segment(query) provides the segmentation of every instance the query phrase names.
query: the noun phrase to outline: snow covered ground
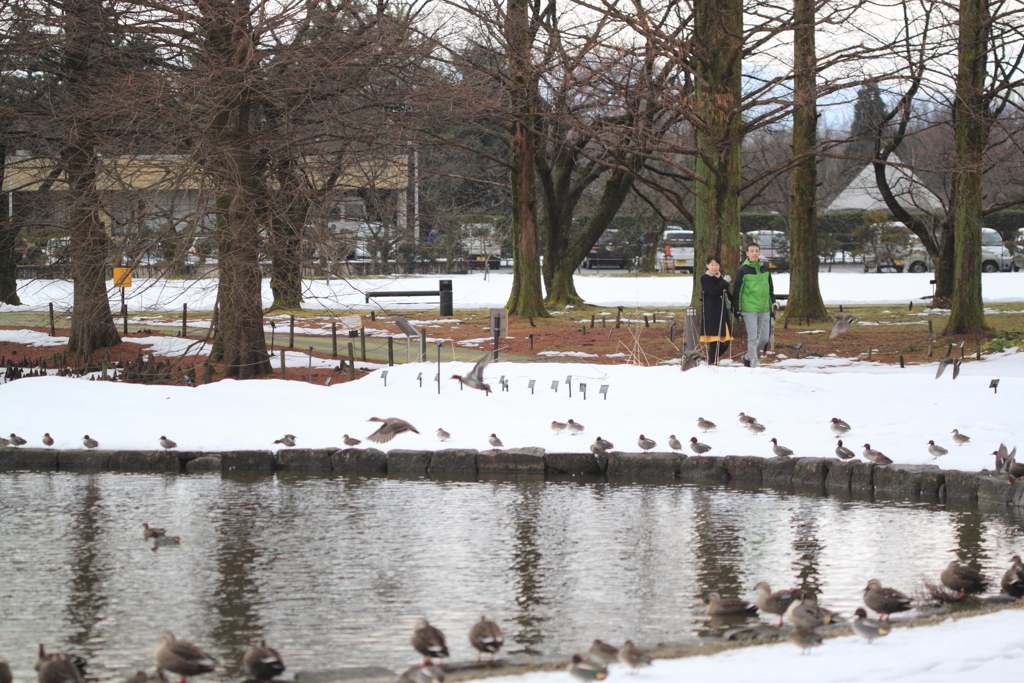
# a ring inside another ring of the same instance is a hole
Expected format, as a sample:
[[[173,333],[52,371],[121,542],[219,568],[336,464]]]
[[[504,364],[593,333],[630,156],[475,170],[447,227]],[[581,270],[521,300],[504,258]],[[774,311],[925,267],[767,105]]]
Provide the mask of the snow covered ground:
[[[509,391],[490,394],[464,389],[450,376],[468,371],[470,363],[442,362],[439,394],[436,363],[416,363],[379,369],[358,380],[328,387],[282,380],[223,381],[194,388],[95,382],[53,377],[24,379],[0,385],[0,435],[15,432],[36,444],[44,432],[52,433],[59,448],[78,448],[87,432],[105,448],[152,449],[160,435],[168,435],[186,450],[269,449],[285,433],[297,434],[299,447],[338,447],[344,433],[363,439],[376,428],[370,417],[398,416],[413,422],[422,434],[405,434],[386,445],[391,448],[489,448],[487,437],[495,432],[507,447],[539,446],[548,450],[585,452],[597,434],[613,442],[617,450],[637,452],[640,433],[656,440],[663,451],[670,433],[685,443],[693,436],[712,446],[711,454],[772,456],[770,437],[802,456],[832,457],[836,440],[828,428],[830,418],[839,416],[854,427],[843,441],[856,452],[867,442],[899,463],[935,463],[947,469],[976,470],[993,467],[991,454],[1000,443],[1024,446],[1024,428],[1017,417],[1024,400],[1024,353],[1008,352],[965,363],[958,379],[934,378],[936,364],[900,367],[839,358],[788,359],[759,369],[702,366],[683,374],[678,368],[545,362],[490,364],[484,377],[498,390],[501,375],[509,379]],[[586,426],[579,436],[551,433],[550,421],[570,418]],[[755,437],[736,424],[739,411],[756,416],[768,429]],[[938,462],[926,451],[929,439],[951,451]],[[972,437],[971,443],[956,447],[949,437],[954,428]],[[717,423],[718,429],[702,434],[694,425],[699,416]],[[453,434],[443,446],[433,434],[440,426]],[[298,353],[287,362],[303,368],[306,356]],[[988,387],[992,378],[1002,379],[997,393]],[[607,400],[598,392],[608,384]]]
[[[621,664],[612,664],[608,682],[676,683],[702,681],[721,683],[857,683],[873,681],[899,681],[903,683],[973,683],[1016,680],[1024,663],[1024,611],[1009,609],[994,614],[948,621],[934,626],[914,628],[897,628],[889,635],[870,644],[855,635],[830,639],[804,657],[795,645],[787,642],[735,650],[713,655],[656,661],[635,675]],[[487,679],[489,683],[554,683],[573,679],[563,672],[547,672]]]
[[[507,273],[491,273],[486,280],[480,274],[443,276],[411,276],[304,282],[304,308],[312,310],[365,310],[373,308],[429,309],[437,307],[437,299],[384,299],[366,304],[364,294],[378,290],[418,290],[435,287],[439,279],[453,279],[454,303],[456,309],[474,309],[505,306],[511,289],[512,275]],[[690,276],[667,277],[580,275],[574,279],[579,293],[588,303],[601,306],[650,307],[682,307],[689,304],[692,281]],[[847,273],[820,273],[820,286],[826,304],[906,303],[932,294],[931,274],[869,274]],[[157,280],[135,279],[133,287],[125,291],[130,312],[179,310],[185,302],[192,311],[213,310],[217,288],[217,280]],[[51,301],[59,311],[71,307],[73,285],[68,281],[38,281],[20,282],[18,293],[25,307],[0,306],[0,310],[45,310]],[[1024,273],[994,273],[982,275],[984,300],[989,303],[1024,301]],[[783,293],[789,290],[789,274],[775,274],[775,291]],[[268,307],[272,301],[268,280],[263,280],[263,304]],[[120,292],[115,288],[110,289],[111,304],[120,307]]]
[[[1024,401],[1024,353],[1007,352],[964,364],[959,379],[934,378],[936,364],[898,367],[844,358],[786,359],[768,368],[700,367],[683,374],[676,368],[549,363],[493,363],[484,374],[496,389],[501,375],[510,380],[509,391],[486,396],[445,378],[468,371],[469,363],[415,364],[379,369],[359,380],[328,387],[276,380],[224,381],[195,388],[122,384],[53,377],[23,379],[0,385],[0,434],[18,433],[37,447],[43,432],[50,432],[59,448],[79,448],[86,432],[110,449],[154,449],[161,434],[176,440],[181,450],[269,449],[285,433],[297,434],[299,447],[339,446],[344,432],[363,439],[376,428],[370,417],[400,416],[411,421],[422,433],[399,435],[387,448],[488,447],[487,435],[497,433],[507,447],[539,446],[551,451],[584,451],[598,434],[614,442],[617,450],[636,452],[640,432],[658,441],[662,451],[669,433],[687,442],[692,435],[712,446],[711,455],[771,455],[769,439],[775,437],[799,456],[831,456],[836,442],[828,428],[830,417],[842,417],[854,426],[844,442],[857,452],[867,442],[899,463],[936,463],[945,468],[971,470],[993,467],[992,451],[1001,443],[1024,446],[1024,429],[1018,416]],[[697,680],[837,683],[888,680],[928,683],[999,680],[1017,676],[1024,661],[1024,612],[1008,611],[916,629],[900,629],[871,645],[853,636],[830,640],[805,657],[789,642],[708,656],[661,661],[635,675],[615,665],[608,680],[662,683]],[[569,680],[565,671],[492,679],[495,683],[543,683]],[[156,337],[130,340],[156,346],[160,353],[181,354],[189,340]],[[587,428],[581,436],[553,435],[548,423],[572,418]],[[740,410],[756,416],[769,430],[753,437],[734,421]],[[2,332],[26,343],[55,341],[44,335],[20,330]],[[902,276],[855,276],[863,283],[884,282],[890,295]],[[937,462],[926,451],[930,438],[951,451]],[[972,442],[957,448],[949,439],[952,428],[972,436]],[[697,416],[716,421],[718,428],[705,434],[695,428]],[[584,278],[610,284],[606,297],[632,279]],[[687,290],[688,285],[672,279],[648,278],[651,283]],[[1024,292],[1013,275],[997,275],[1016,285],[1010,298],[1024,299]],[[432,433],[442,426],[454,437],[442,446]],[[853,288],[863,298],[882,295],[867,287]],[[302,366],[306,355],[294,352],[288,364]],[[1001,380],[997,394],[988,387],[994,377]],[[482,296],[468,307],[490,305]],[[608,384],[607,401],[597,391]],[[579,384],[588,385],[585,401]],[[154,295],[152,305],[165,305]]]

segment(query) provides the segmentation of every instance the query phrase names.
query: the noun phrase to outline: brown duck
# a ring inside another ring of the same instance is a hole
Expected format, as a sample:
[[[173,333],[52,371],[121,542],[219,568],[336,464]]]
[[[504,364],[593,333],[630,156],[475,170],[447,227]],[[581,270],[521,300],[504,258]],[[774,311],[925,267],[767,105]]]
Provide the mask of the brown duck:
[[[502,648],[504,641],[503,634],[499,625],[492,621],[488,620],[485,616],[481,616],[481,619],[472,626],[469,632],[469,640],[471,644],[479,653],[477,662],[481,660],[483,654],[490,654],[493,660],[494,656]]]
[[[606,665],[617,660],[619,655],[619,649],[599,639],[595,639],[587,653],[592,660],[601,664]]]
[[[1004,574],[1001,583],[1002,592],[1016,599],[1024,598],[1024,563],[1022,563],[1020,556],[1015,555],[1011,560],[1011,566]]]
[[[383,424],[372,434],[368,437],[368,440],[379,443],[385,443],[391,440],[396,436],[410,431],[419,434],[418,430],[410,423],[404,420],[398,418],[392,417],[384,419],[375,417],[369,419],[370,422],[379,422]]]
[[[757,614],[757,607],[744,600],[736,598],[723,598],[716,592],[711,592],[705,600],[706,606],[705,612],[707,616],[745,616]]]
[[[156,649],[155,654],[158,672],[169,671],[181,676],[180,683],[184,683],[188,677],[212,672],[218,664],[217,660],[192,643],[178,639],[169,631],[163,634],[160,643]]]
[[[84,672],[86,664],[85,660],[77,656],[65,653],[46,653],[44,645],[40,644],[38,650],[38,659],[34,666],[38,674],[39,683],[82,683],[84,679]]]
[[[631,669],[633,673],[642,667],[652,665],[652,660],[648,653],[636,646],[632,640],[627,640],[623,646],[619,651],[618,656],[620,662]]]
[[[445,658],[449,656],[444,635],[440,630],[432,626],[424,619],[419,619],[416,624],[411,643],[415,649],[424,656],[424,665],[431,665],[433,658]]]
[[[261,640],[259,644],[252,647],[246,652],[243,658],[243,665],[250,678],[259,681],[269,681],[286,670],[282,659],[276,650],[267,646],[265,640]]]
[[[885,620],[889,620],[891,614],[910,610],[912,599],[893,588],[883,587],[878,579],[871,579],[864,590],[864,604],[870,609],[880,614]]]
[[[803,595],[803,591],[799,589],[794,589],[772,592],[767,582],[760,582],[754,587],[758,594],[755,601],[758,608],[763,612],[779,615],[780,619],[779,624],[781,626],[783,622],[783,618],[790,605],[795,599],[800,599]]]
[[[944,586],[958,593],[958,598],[962,598],[969,594],[976,594],[984,592],[988,588],[989,582],[987,578],[979,572],[954,560],[949,563],[941,575],[941,581]]]
[[[147,523],[143,523],[142,526],[144,539],[147,540],[159,537],[164,537],[166,534],[166,530],[162,528],[150,527]]]
[[[62,653],[56,653],[48,655],[43,655],[43,646],[40,644],[40,658],[36,663],[35,667],[38,673],[38,683],[83,683],[82,671],[76,665],[75,658],[70,655]]]

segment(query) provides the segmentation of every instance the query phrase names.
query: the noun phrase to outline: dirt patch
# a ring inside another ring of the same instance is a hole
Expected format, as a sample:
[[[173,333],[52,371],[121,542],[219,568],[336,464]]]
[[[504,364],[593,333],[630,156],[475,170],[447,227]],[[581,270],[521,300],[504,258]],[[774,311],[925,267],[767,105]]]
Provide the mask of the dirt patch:
[[[775,332],[776,354],[763,360],[767,364],[795,356],[856,358],[894,365],[934,362],[953,346],[953,354],[963,354],[967,363],[976,358],[979,347],[994,337],[1018,339],[1024,336],[1024,304],[990,305],[987,318],[994,331],[986,337],[976,336],[941,337],[939,333],[946,323],[946,312],[878,306],[846,307],[843,311],[861,317],[848,333],[829,340],[830,321],[796,321],[778,317]],[[508,336],[500,339],[499,351],[506,360],[655,365],[672,362],[680,357],[685,310],[594,308],[587,307],[557,312],[549,318],[529,320],[511,316],[508,321]],[[37,347],[5,342],[0,343],[0,366],[17,365],[29,376],[37,367],[99,370],[104,363],[112,371],[149,354],[141,345],[127,342],[94,353],[90,359],[67,356],[65,346]],[[467,360],[494,348],[488,310],[460,311],[451,319],[439,319],[435,311],[408,312],[403,315],[418,329],[425,329],[430,339],[443,339],[448,350],[453,347]],[[357,360],[360,356],[359,338],[351,339],[338,330],[339,357],[331,358],[331,317],[319,312],[296,314],[296,329],[320,328],[320,336],[296,334],[295,352],[317,346],[312,355],[338,363],[331,368],[313,368],[312,381],[318,384],[349,381],[346,343],[353,342]],[[169,379],[163,383],[182,384],[187,374],[201,381],[205,354],[180,357],[154,356],[154,362],[165,363]],[[393,331],[395,339],[394,358],[398,363],[405,361],[404,340],[392,317],[397,311],[362,316],[365,327],[385,334]],[[369,361],[386,362],[386,339],[379,336],[367,339]],[[726,358],[737,360],[747,346],[741,326]],[[310,373],[306,366],[286,368],[286,380],[309,381]],[[288,320],[276,319],[275,348],[287,343]],[[172,333],[174,328],[155,327],[134,332],[128,338]],[[190,321],[209,319],[200,313],[190,313]],[[224,377],[214,362],[214,382]],[[188,338],[198,341],[206,339],[206,331]],[[67,336],[67,329],[57,329],[57,336]],[[266,378],[280,378],[279,370]],[[357,379],[367,372],[356,370]],[[45,334],[47,328],[31,328]]]

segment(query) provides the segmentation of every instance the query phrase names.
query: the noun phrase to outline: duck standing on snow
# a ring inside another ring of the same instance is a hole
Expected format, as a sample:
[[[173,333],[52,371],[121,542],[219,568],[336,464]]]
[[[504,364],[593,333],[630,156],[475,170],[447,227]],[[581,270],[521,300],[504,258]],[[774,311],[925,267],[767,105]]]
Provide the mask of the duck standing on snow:
[[[793,643],[800,647],[803,654],[808,654],[810,650],[814,647],[820,646],[823,642],[822,636],[811,629],[798,626],[787,638],[788,641]]]
[[[497,437],[495,433],[492,433],[488,439],[489,444],[494,448],[499,449],[503,447],[503,443],[500,438]]]
[[[742,412],[740,412],[737,419],[740,425],[745,427],[746,425],[758,421],[753,416],[749,416]]]
[[[691,450],[699,455],[709,452],[712,448],[708,445],[700,442],[699,443],[696,437],[691,437],[689,444]]]
[[[98,440],[92,439],[89,435],[85,435],[82,441],[84,446],[89,449],[96,449],[99,445]]]
[[[836,456],[842,460],[848,460],[854,458],[855,456],[854,452],[847,448],[843,446],[843,441],[840,439],[837,443],[835,451]]]
[[[883,587],[880,581],[872,578],[868,583],[863,596],[864,603],[867,607],[880,614],[888,621],[891,614],[910,610],[912,599],[895,589],[887,587]]]
[[[708,431],[716,429],[717,425],[709,420],[706,420],[702,417],[698,417],[697,422],[697,427],[706,433]]]
[[[556,421],[552,421],[550,427],[552,431],[556,435],[560,434],[568,428],[568,424],[566,423]]]
[[[983,574],[954,560],[950,562],[940,576],[942,584],[948,588],[958,593],[960,599],[969,594],[976,594],[984,592],[988,587],[989,581]]]
[[[172,449],[177,447],[177,443],[169,439],[165,436],[160,436],[159,441],[160,445],[165,449]]]
[[[343,434],[343,442],[346,446],[351,447],[358,446],[361,442],[361,440],[351,437],[347,434]]]
[[[671,450],[674,452],[681,450],[682,444],[674,434],[668,438],[667,442]]]
[[[642,667],[649,666],[652,664],[652,659],[645,651],[635,646],[632,640],[626,640],[623,646],[619,651],[618,656],[620,662],[631,669],[631,673],[636,673],[636,671]]]
[[[567,420],[567,428],[571,435],[575,435],[584,431],[585,430],[584,426],[576,422],[572,419]]]
[[[491,393],[491,387],[483,381],[483,371],[493,358],[492,352],[488,352],[481,357],[467,375],[463,376],[457,375],[453,375],[450,379],[456,379],[466,386],[473,389],[483,390],[487,393]]]
[[[494,657],[503,645],[504,639],[502,631],[499,625],[481,615],[481,619],[472,626],[469,633],[469,639],[471,644],[479,653],[477,662],[481,660],[483,654],[490,654],[493,662]]]
[[[28,442],[26,440],[13,433],[10,434],[9,444],[14,447],[22,446]]]
[[[639,447],[646,452],[652,449],[657,445],[655,441],[644,436],[644,434],[641,434],[637,442]]]
[[[752,434],[755,435],[762,433],[767,430],[765,426],[755,421],[750,421],[744,425],[747,430]]]
[[[377,443],[385,443],[391,440],[396,436],[410,431],[419,434],[418,430],[410,423],[404,420],[398,418],[392,417],[385,419],[374,417],[367,420],[371,422],[379,422],[383,424],[372,434],[367,439]]]
[[[593,661],[606,665],[617,660],[619,653],[619,649],[599,639],[595,639],[587,652]]]
[[[959,446],[964,444],[970,442],[970,437],[966,435],[959,433],[957,429],[953,429],[951,433],[953,434],[952,438],[955,443]]]
[[[772,449],[774,454],[778,457],[788,457],[794,454],[791,449],[785,447],[778,444],[777,439],[773,437],[770,441],[771,441],[773,445]]]
[[[838,418],[833,417],[830,422],[830,429],[838,438],[851,431],[851,426],[846,422]]]
[[[855,617],[850,622],[854,633],[866,639],[871,643],[875,638],[885,636],[890,632],[890,628],[877,621],[868,618],[865,610],[858,607],[855,611]]]
[[[441,442],[445,442],[451,438],[451,434],[447,431],[442,428],[437,428],[436,435]]]
[[[885,464],[891,464],[893,461],[881,452],[873,449],[866,442],[862,455],[865,459],[876,464],[882,465]]]
[[[42,443],[48,448],[54,446],[54,440],[47,431],[42,438]]]
[[[948,450],[936,444],[933,439],[928,442],[928,452],[933,456],[937,458],[948,454]]]

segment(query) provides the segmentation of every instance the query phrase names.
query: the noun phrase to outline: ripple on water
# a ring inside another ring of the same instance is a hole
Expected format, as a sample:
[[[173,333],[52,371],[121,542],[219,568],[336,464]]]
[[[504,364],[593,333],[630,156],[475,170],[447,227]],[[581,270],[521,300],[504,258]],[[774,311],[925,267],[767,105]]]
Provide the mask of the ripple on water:
[[[752,599],[754,583],[767,579],[774,589],[802,585],[820,592],[824,603],[849,615],[859,604],[863,586],[873,577],[912,594],[926,577],[935,578],[956,550],[962,558],[980,562],[994,578],[1019,549],[1022,521],[1017,513],[990,514],[917,503],[872,503],[719,487],[526,481],[439,482],[422,479],[321,478],[296,476],[246,477],[49,473],[10,473],[0,476],[0,624],[0,652],[11,661],[17,680],[31,679],[37,644],[80,652],[90,660],[90,676],[104,682],[153,665],[153,651],[164,629],[200,644],[225,663],[220,678],[238,677],[242,652],[261,637],[280,649],[291,671],[373,663],[400,669],[418,660],[408,641],[416,619],[424,617],[446,632],[454,658],[475,658],[465,634],[482,613],[503,625],[507,651],[559,655],[584,647],[594,638],[654,643],[714,632],[720,625],[704,618],[701,600],[710,591]],[[155,549],[141,538],[141,522],[155,524],[182,538],[181,547]]]

